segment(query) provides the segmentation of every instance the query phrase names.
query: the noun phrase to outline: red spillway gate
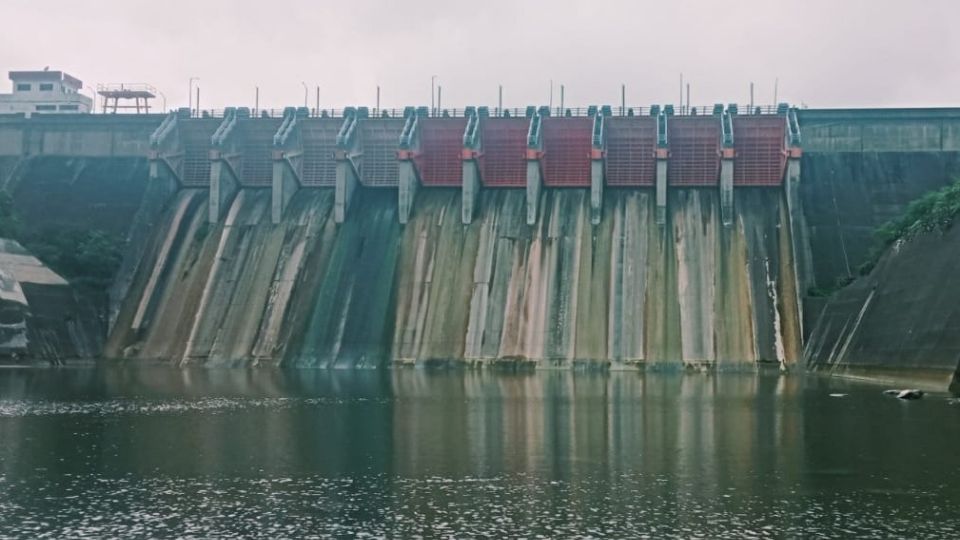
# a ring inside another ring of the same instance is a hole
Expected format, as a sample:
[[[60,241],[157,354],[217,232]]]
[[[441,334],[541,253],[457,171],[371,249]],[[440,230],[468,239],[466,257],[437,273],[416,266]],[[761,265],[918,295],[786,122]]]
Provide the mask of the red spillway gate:
[[[402,118],[372,118],[359,121],[359,131],[362,154],[360,161],[360,180],[363,185],[371,187],[398,187],[399,173],[397,154],[399,146],[399,140],[406,120]]]
[[[604,121],[606,144],[606,184],[612,186],[654,186],[656,178],[656,117],[606,117]]]
[[[667,121],[667,130],[669,146],[668,183],[673,186],[713,186],[719,183],[721,129],[720,116],[670,116]]]
[[[486,118],[481,121],[481,139],[482,151],[480,161],[481,177],[484,185],[494,187],[526,187],[526,164],[527,134],[530,120],[525,118]]]
[[[185,119],[180,122],[179,132],[184,152],[183,172],[182,183],[188,187],[210,187],[210,161],[209,152],[211,148],[211,137],[222,121],[221,119],[209,118],[201,119]]]
[[[543,154],[543,182],[546,187],[590,187],[591,183],[590,163],[591,159],[593,119],[589,117],[557,118],[547,117],[542,119]]]
[[[304,186],[323,187],[330,187],[335,186],[336,172],[336,161],[335,157],[336,143],[336,138],[343,119],[339,118],[309,118],[301,120],[301,130],[303,145],[303,163],[301,180]]]
[[[272,183],[273,157],[273,137],[277,132],[283,120],[282,118],[251,118],[238,120],[238,125],[242,155],[242,171],[240,175],[241,184],[248,187],[270,187]]]
[[[781,186],[786,162],[785,131],[786,119],[782,116],[733,116],[734,146],[735,150],[734,185],[745,186]]]
[[[420,173],[422,184],[430,186],[437,186],[458,187],[462,185],[462,168],[460,159],[463,146],[463,136],[467,123],[467,118],[420,118],[420,153],[416,159]]]

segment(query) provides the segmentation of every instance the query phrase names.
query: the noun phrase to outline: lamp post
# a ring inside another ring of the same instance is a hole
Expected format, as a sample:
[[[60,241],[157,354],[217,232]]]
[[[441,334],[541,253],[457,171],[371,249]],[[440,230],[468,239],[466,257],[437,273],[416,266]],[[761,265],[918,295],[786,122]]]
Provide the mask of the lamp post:
[[[431,79],[431,116],[435,116],[435,92],[434,87],[437,76],[432,74]]]
[[[309,89],[305,82],[303,80],[301,83],[304,89],[304,108],[308,108],[308,97]]]
[[[194,82],[199,82],[199,77],[190,77],[188,87],[189,87],[188,92],[188,107],[191,111],[192,115],[193,107],[193,88]]]

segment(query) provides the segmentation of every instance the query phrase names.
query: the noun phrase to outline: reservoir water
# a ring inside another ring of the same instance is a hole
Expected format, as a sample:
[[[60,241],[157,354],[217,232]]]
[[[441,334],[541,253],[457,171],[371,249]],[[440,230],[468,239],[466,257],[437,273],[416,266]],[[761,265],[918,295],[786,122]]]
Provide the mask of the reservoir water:
[[[960,405],[944,394],[907,403],[884,395],[880,386],[811,376],[769,374],[508,372],[410,369],[358,371],[131,368],[0,369],[0,538],[435,538],[832,538],[954,538],[960,536]]]

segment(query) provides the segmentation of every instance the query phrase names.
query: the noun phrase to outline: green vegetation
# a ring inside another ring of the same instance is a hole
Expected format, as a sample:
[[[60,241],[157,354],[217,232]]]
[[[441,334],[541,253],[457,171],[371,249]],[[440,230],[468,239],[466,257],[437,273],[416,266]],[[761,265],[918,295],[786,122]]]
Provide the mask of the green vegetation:
[[[0,237],[11,238],[20,242],[25,248],[56,272],[75,283],[80,283],[103,289],[108,286],[119,267],[122,259],[122,239],[101,230],[58,226],[35,230],[25,228],[14,210],[13,200],[8,193],[0,192]]]
[[[960,213],[960,179],[941,189],[927,194],[912,202],[901,216],[882,224],[874,233],[874,241],[866,259],[857,269],[858,274],[862,276],[870,273],[886,250],[898,241],[907,241],[918,235],[933,232],[943,232],[950,228]],[[806,291],[809,297],[826,297],[831,295],[854,281],[855,276],[839,276],[832,285],[811,287]]]
[[[960,179],[952,184],[941,189],[927,194],[911,203],[903,215],[880,226],[874,233],[874,244],[866,260],[858,269],[860,275],[866,275],[872,270],[884,252],[897,241],[910,239],[920,234],[945,231],[951,227],[960,211]]]
[[[20,240],[26,248],[52,269],[73,282],[80,282],[97,287],[104,287],[108,286],[119,267],[122,259],[121,250],[122,242],[117,238],[103,231],[65,228],[47,228],[34,235],[22,235]]]
[[[0,238],[16,238],[19,234],[21,224],[19,218],[15,214],[13,210],[13,201],[11,196],[7,192],[0,191]]]

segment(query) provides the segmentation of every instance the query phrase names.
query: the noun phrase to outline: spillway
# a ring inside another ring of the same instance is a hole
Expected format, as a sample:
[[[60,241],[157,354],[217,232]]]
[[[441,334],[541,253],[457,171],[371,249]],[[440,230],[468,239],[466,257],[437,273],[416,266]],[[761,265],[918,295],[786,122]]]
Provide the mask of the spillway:
[[[843,355],[829,355],[851,337],[837,321],[852,320],[839,288],[855,278],[870,249],[870,233],[921,195],[949,183],[960,168],[960,110],[804,110],[781,107],[748,110],[731,105],[677,111],[667,106],[611,111],[607,106],[565,111],[534,107],[493,111],[480,107],[456,111],[345,109],[341,111],[180,111],[165,115],[0,117],[0,180],[26,230],[56,238],[72,232],[107,234],[123,257],[113,281],[84,282],[82,275],[68,275],[70,290],[45,305],[53,315],[30,318],[33,336],[56,336],[29,342],[28,354],[56,362],[79,356],[204,365],[276,365],[341,368],[409,364],[529,363],[539,366],[735,366],[798,361],[805,342],[809,367],[895,369],[905,361],[846,347]],[[36,236],[23,245],[55,268],[75,246],[49,245]],[[940,373],[949,370],[950,340],[937,338],[933,350],[915,363]],[[887,304],[870,302],[857,332],[864,337],[887,331],[870,312]],[[911,343],[905,327],[884,336],[893,343]],[[950,326],[923,320],[932,335],[947,334]],[[884,302],[913,301],[881,290]],[[848,291],[870,291],[872,276]]]
[[[519,190],[493,190],[482,193],[480,216],[470,225],[460,223],[460,191],[441,188],[422,192],[412,219],[405,227],[397,223],[395,193],[384,190],[360,191],[351,212],[357,217],[337,226],[332,222],[332,190],[298,191],[283,222],[274,226],[269,220],[269,193],[265,190],[242,190],[230,206],[222,226],[206,222],[205,191],[180,190],[167,211],[121,311],[107,350],[108,355],[214,365],[264,362],[323,367],[373,367],[395,362],[528,361],[541,365],[610,364],[723,364],[794,361],[800,346],[795,287],[782,191],[739,190],[735,226],[720,224],[719,196],[713,190],[686,190],[671,199],[666,226],[655,224],[653,194],[636,190],[609,190],[603,199],[606,218],[600,227],[591,226],[588,190],[548,190],[542,194],[540,219],[532,226],[526,225],[524,193]]]
[[[288,309],[295,279],[301,276],[308,246],[314,245],[314,237],[321,234],[332,208],[332,193],[327,190],[306,190],[292,203],[290,217],[283,224],[275,225],[269,220],[269,190],[245,190],[235,198],[222,225],[207,222],[206,191],[186,189],[179,192],[161,219],[120,311],[106,350],[108,356],[191,363],[222,364],[270,361],[283,349],[282,319]]]

